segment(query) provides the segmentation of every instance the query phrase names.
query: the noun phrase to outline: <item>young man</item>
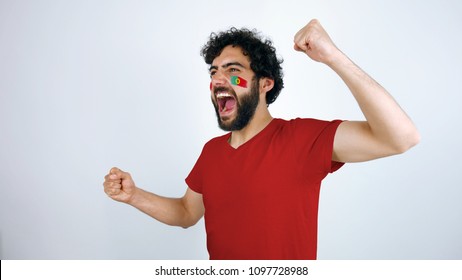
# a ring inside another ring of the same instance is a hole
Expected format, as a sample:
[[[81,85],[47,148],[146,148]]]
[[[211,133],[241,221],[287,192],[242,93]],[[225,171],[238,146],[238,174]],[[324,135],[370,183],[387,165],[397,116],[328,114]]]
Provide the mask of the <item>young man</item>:
[[[326,64],[342,78],[357,101],[367,121],[325,121],[310,119],[297,119],[288,121],[273,118],[267,107],[274,101],[283,87],[282,71],[271,42],[246,29],[233,29],[217,34],[212,33],[209,41],[202,50],[206,63],[210,65],[211,82],[210,86],[211,98],[216,111],[219,126],[230,133],[210,140],[205,146],[197,162],[186,180],[189,187],[182,198],[165,198],[137,188],[129,173],[113,167],[105,178],[104,189],[108,196],[117,201],[128,203],[161,222],[186,228],[193,225],[204,215],[207,235],[207,246],[211,259],[315,259],[317,246],[317,220],[320,183],[325,176],[341,167],[346,162],[359,162],[402,153],[419,142],[419,135],[412,122],[384,88],[365,73],[337,48],[319,22],[313,19],[294,36],[294,48],[316,61]]]

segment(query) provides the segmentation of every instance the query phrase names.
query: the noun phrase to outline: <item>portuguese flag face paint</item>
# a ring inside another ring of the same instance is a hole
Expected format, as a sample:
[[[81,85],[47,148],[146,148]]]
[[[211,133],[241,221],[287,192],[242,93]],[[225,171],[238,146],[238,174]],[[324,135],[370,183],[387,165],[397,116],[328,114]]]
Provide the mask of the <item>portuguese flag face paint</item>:
[[[244,79],[240,77],[236,76],[231,76],[230,79],[232,85],[236,85],[242,87],[247,88],[247,81]]]

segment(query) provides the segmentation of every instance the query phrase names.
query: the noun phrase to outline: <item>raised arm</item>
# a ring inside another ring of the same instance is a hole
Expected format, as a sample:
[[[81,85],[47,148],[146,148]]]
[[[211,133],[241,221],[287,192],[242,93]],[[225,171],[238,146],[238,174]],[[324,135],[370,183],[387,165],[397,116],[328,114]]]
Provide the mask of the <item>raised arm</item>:
[[[360,162],[388,156],[405,152],[419,142],[420,136],[416,128],[410,119],[386,90],[366,73],[356,65],[343,53],[337,48],[318,20],[312,20],[294,36],[295,50],[306,53],[311,59],[325,64],[335,71],[342,79],[348,87],[359,105],[367,121],[351,121],[343,122],[338,128],[334,142],[333,160],[343,162]]]
[[[202,195],[195,192],[188,188],[185,194],[182,198],[169,198],[156,195],[139,188],[135,184],[130,174],[117,168],[112,168],[109,173],[105,176],[105,180],[103,184],[105,193],[111,198],[117,201],[126,203],[136,208],[163,223],[174,226],[179,226],[186,228],[195,224],[204,215],[204,208],[202,199]]]

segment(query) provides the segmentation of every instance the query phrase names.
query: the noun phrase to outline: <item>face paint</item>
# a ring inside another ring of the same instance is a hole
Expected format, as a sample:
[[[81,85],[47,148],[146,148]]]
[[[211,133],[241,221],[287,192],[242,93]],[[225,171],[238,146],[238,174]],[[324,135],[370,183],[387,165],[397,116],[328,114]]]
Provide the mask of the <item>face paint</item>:
[[[247,88],[247,81],[244,79],[240,77],[236,76],[231,76],[230,79],[232,85],[236,85],[242,87]]]

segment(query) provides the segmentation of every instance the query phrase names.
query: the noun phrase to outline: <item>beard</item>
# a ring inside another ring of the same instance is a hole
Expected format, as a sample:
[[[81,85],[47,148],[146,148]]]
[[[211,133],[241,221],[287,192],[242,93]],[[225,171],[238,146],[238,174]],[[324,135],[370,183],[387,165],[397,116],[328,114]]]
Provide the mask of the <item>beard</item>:
[[[224,123],[220,116],[219,111],[218,105],[212,100],[216,113],[219,127],[225,131],[237,131],[243,129],[250,122],[254,115],[257,107],[259,103],[259,89],[257,80],[254,78],[251,83],[251,87],[249,92],[243,94],[239,100],[234,90],[230,89],[231,93],[236,99],[236,105],[237,111],[235,119],[228,123]]]

